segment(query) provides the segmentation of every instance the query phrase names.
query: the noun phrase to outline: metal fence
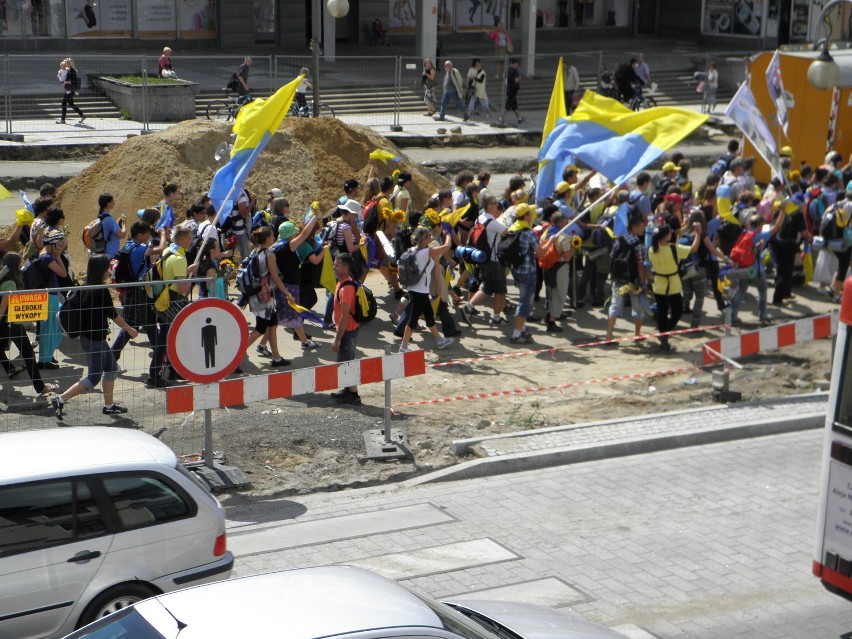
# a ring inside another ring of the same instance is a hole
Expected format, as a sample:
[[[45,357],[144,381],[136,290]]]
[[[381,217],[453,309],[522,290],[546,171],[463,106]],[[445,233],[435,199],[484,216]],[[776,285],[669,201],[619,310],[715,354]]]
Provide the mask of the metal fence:
[[[118,355],[119,375],[114,384],[114,402],[129,409],[125,415],[106,415],[102,413],[103,397],[103,381],[92,391],[67,400],[62,422],[56,419],[50,398],[67,390],[89,374],[86,355],[83,351],[80,339],[73,339],[56,332],[54,319],[50,321],[18,323],[25,331],[25,339],[35,350],[36,374],[45,385],[58,385],[57,391],[40,394],[41,386],[30,378],[17,340],[0,339],[0,362],[6,374],[0,373],[0,432],[5,432],[64,426],[107,426],[139,429],[156,436],[168,445],[182,458],[188,461],[198,460],[202,450],[204,433],[202,416],[165,414],[165,390],[146,384],[153,350],[144,330],[118,350],[119,327],[110,321],[107,343]],[[45,289],[50,296],[65,296],[71,288]],[[124,313],[117,294],[112,293],[114,306],[120,315]],[[0,326],[0,335],[8,335],[8,323],[4,317]],[[73,289],[81,292],[99,287],[81,286]],[[49,305],[54,314],[61,297]],[[201,282],[205,280],[198,278],[180,281]],[[41,291],[19,291],[19,293],[45,293]],[[11,294],[2,291],[0,300]],[[110,290],[117,285],[104,284]],[[100,309],[86,309],[96,312]]]
[[[321,102],[329,105],[338,116],[345,113],[347,120],[368,125],[397,125],[401,112],[415,112],[423,107],[422,58],[411,56],[338,56],[333,58],[320,58],[318,73]],[[145,90],[157,75],[157,55],[123,55],[81,54],[73,57],[83,85],[76,101],[86,114],[88,122],[80,125],[81,129],[138,132],[159,122],[147,105],[155,99]],[[2,70],[0,112],[6,134],[70,131],[66,125],[54,124],[60,116],[63,89],[57,78],[59,58],[42,54],[7,54],[0,58]],[[223,88],[243,59],[234,56],[206,55],[172,58],[173,69],[179,78],[193,83],[197,89],[195,104],[197,117],[205,117],[206,104],[223,96]],[[299,74],[302,68],[310,69],[309,80],[313,75],[311,56],[254,56],[249,78],[254,97],[264,97]],[[139,76],[139,97],[146,106],[132,119],[106,98],[97,81],[102,76]],[[593,51],[572,53],[564,57],[577,68],[585,88],[595,88],[602,69],[614,70],[616,61],[635,54],[630,52]],[[501,104],[509,58],[478,56],[488,74],[487,90],[493,104]],[[549,87],[558,64],[559,55],[547,54],[525,57],[519,54],[511,57],[519,59],[525,81],[530,82],[527,71],[533,69],[535,78],[542,78]],[[474,55],[458,54],[452,57],[456,67],[466,76]],[[436,62],[438,75],[437,92],[439,99],[442,92],[443,59]]]

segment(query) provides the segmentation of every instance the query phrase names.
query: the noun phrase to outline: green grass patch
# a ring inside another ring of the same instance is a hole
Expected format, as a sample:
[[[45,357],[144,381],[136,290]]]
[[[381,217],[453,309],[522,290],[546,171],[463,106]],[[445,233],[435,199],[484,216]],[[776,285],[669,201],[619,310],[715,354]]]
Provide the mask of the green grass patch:
[[[131,84],[139,85],[143,85],[143,76],[140,74],[132,74],[128,75],[108,76],[115,80]],[[176,85],[181,83],[175,79],[167,78],[162,78],[158,76],[151,76],[149,75],[147,79],[147,85]]]

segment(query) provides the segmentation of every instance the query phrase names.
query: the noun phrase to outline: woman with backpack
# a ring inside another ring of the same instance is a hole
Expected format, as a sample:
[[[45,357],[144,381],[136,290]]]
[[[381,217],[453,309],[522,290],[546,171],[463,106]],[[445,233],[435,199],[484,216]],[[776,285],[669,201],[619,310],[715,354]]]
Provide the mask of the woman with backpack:
[[[81,394],[93,391],[96,385],[102,381],[103,398],[102,415],[117,415],[127,413],[128,409],[115,403],[113,395],[115,380],[119,373],[117,363],[110,347],[106,340],[109,330],[109,319],[122,329],[132,338],[137,337],[138,332],[123,319],[116,311],[110,291],[104,286],[109,276],[110,258],[104,254],[90,256],[87,267],[85,284],[87,289],[72,293],[80,298],[76,305],[79,315],[80,339],[81,347],[86,357],[88,374],[61,394],[53,397],[51,403],[57,419],[61,421],[63,417],[65,404],[72,398]]]
[[[683,313],[691,312],[690,328],[699,328],[703,315],[703,306],[709,284],[708,275],[708,268],[714,258],[724,261],[726,256],[711,240],[706,231],[707,227],[704,215],[701,211],[696,211],[689,216],[677,243],[687,246],[691,245],[696,235],[700,237],[698,249],[693,258],[694,271],[686,279],[681,278],[683,286]]]
[[[9,299],[9,294],[0,297],[0,363],[11,381],[26,370],[32,381],[33,389],[41,395],[59,390],[58,384],[46,384],[42,381],[38,368],[35,363],[35,354],[26,332],[20,323],[9,323],[7,315]],[[20,269],[21,259],[19,254],[11,252],[3,256],[0,268],[0,292],[12,293],[23,288],[23,284]],[[24,361],[24,366],[13,366],[9,360],[7,352],[10,341],[14,343]]]
[[[43,239],[44,245],[38,257],[27,267],[27,271],[34,268],[36,274],[41,280],[41,286],[34,286],[27,284],[27,288],[56,288],[67,284],[68,270],[63,254],[67,248],[67,239],[61,231],[53,230],[46,234]],[[57,369],[59,364],[52,358],[62,339],[62,334],[57,324],[56,315],[60,305],[59,293],[51,292],[48,296],[48,317],[39,324],[39,349],[38,368],[43,369]],[[32,282],[34,278],[25,273],[24,282]]]
[[[428,246],[432,240],[432,230],[419,225],[412,233],[412,248],[415,252],[414,261],[420,274],[419,279],[408,287],[410,311],[407,323],[405,327],[399,352],[404,353],[412,350],[409,344],[413,330],[416,326],[421,316],[423,316],[427,327],[434,338],[438,349],[444,349],[456,340],[452,337],[441,337],[436,326],[435,318],[430,296],[432,280],[440,270],[436,269],[437,261],[452,249],[452,235],[441,227],[444,243],[434,247]]]
[[[85,121],[86,117],[82,111],[74,104],[74,93],[80,89],[80,80],[74,62],[71,58],[66,58],[60,64],[59,71],[57,75],[59,82],[63,84],[64,94],[63,100],[61,106],[61,119],[57,120],[56,124],[66,124],[66,113],[69,106],[76,112],[80,119],[78,123],[81,124]]]
[[[304,331],[303,318],[288,302],[288,294],[298,305],[300,300],[300,290],[302,278],[301,269],[301,260],[296,251],[305,241],[311,238],[316,222],[321,218],[314,216],[300,231],[293,222],[286,222],[279,227],[278,240],[274,245],[270,244],[268,261],[269,267],[270,283],[274,291],[274,299],[277,321],[277,325],[293,330],[304,351],[318,348],[319,344],[308,337]]]
[[[674,330],[683,313],[683,288],[679,273],[679,264],[698,250],[703,234],[701,223],[696,221],[693,226],[695,234],[691,246],[675,245],[673,229],[667,224],[663,223],[654,229],[648,255],[654,275],[653,280],[653,290],[657,307],[656,315],[659,334]],[[669,342],[668,336],[660,336],[660,350],[671,353],[674,349]]]

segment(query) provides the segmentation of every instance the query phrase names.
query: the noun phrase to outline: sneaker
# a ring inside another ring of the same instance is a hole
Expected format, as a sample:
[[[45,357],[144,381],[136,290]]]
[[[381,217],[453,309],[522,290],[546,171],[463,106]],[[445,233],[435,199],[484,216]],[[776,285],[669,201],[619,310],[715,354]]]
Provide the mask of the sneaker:
[[[508,320],[501,316],[494,316],[489,321],[490,326],[500,326],[508,323]]]
[[[56,120],[55,123],[58,124],[65,124],[65,120]]]
[[[80,117],[78,124],[81,124],[86,120],[86,116],[85,115]]]
[[[563,328],[554,322],[547,322],[546,332],[558,333],[563,332]]]
[[[465,305],[461,305],[458,309],[461,315],[464,320],[468,325],[468,326],[472,328],[472,323],[471,319],[472,313],[471,311],[476,309],[469,308]]]
[[[410,345],[410,344],[401,343],[399,347],[398,352],[401,353],[411,352],[414,350]]]
[[[526,119],[525,117],[520,117],[519,119],[518,117],[517,123],[519,124],[523,123]]]
[[[102,406],[102,414],[109,415],[124,414],[128,412],[128,409],[117,404],[113,404],[110,406]]]
[[[455,342],[455,338],[451,337],[440,337],[436,339],[437,348],[440,350],[446,348]]]
[[[267,357],[273,357],[273,354],[269,348],[264,345],[257,345],[256,351],[259,355]]]
[[[396,300],[400,300],[405,294],[405,290],[400,288],[394,291],[394,297]]]
[[[342,395],[335,398],[338,404],[346,404],[356,406],[362,404],[360,396],[357,392],[352,392],[347,389],[345,389]]]
[[[522,343],[524,338],[523,334],[519,334],[521,335],[514,336],[514,335],[509,337],[509,342],[513,344],[517,344]]]
[[[291,365],[292,361],[282,358],[277,359],[279,360],[273,360],[270,364],[271,367],[282,367]],[[236,373],[239,371],[241,373],[242,371],[238,369],[239,370],[234,372]]]
[[[304,350],[308,350],[320,348],[320,344],[310,339],[307,341],[302,343],[300,347]]]
[[[59,368],[59,365],[53,362],[37,362],[37,368],[41,370],[54,370]]]
[[[54,410],[55,416],[58,420],[63,421],[63,415],[64,401],[59,396],[55,396],[50,399],[50,403]]]

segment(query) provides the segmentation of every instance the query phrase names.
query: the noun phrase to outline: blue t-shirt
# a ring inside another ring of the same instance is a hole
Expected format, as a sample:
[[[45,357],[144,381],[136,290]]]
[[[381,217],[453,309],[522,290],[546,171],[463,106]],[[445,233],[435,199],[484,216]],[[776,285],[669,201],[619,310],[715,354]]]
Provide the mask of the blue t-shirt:
[[[647,219],[652,213],[650,198],[640,190],[636,189],[629,194],[629,202],[635,204],[640,213]]]
[[[120,247],[121,238],[119,237],[120,229],[117,221],[110,215],[105,215],[102,220],[102,225],[103,233],[106,245],[105,254],[112,258],[117,257]]]
[[[131,271],[135,280],[138,281],[144,275],[149,263],[145,254],[148,248],[148,244],[136,244],[132,239],[125,245],[124,249],[129,252],[129,258]]]

